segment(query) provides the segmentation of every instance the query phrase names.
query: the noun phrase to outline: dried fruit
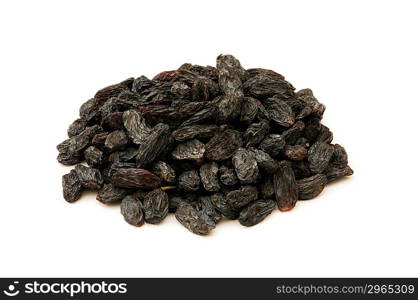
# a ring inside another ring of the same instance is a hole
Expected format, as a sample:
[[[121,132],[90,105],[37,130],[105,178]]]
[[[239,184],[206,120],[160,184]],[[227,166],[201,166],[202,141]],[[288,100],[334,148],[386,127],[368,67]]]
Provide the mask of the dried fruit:
[[[221,166],[219,170],[219,178],[221,182],[225,185],[230,186],[234,185],[238,183],[238,179],[235,173],[234,169],[227,168],[226,166]]]
[[[123,112],[113,112],[111,113],[110,113],[106,116],[102,118],[101,125],[102,128],[109,131],[118,130],[124,129],[123,120]]]
[[[254,158],[256,161],[258,166],[261,171],[267,174],[274,174],[276,171],[278,167],[277,163],[270,155],[263,151],[258,149],[253,148],[249,148],[248,150]]]
[[[148,138],[152,131],[152,129],[147,125],[145,120],[142,116],[140,112],[136,110],[128,110],[123,113],[123,123],[126,130],[128,134],[132,141],[136,144],[142,144],[146,142]]]
[[[343,165],[332,163],[331,162],[325,171],[325,175],[327,176],[328,183],[332,182],[338,179],[346,176],[350,176],[353,174],[353,170],[347,165]]]
[[[243,96],[242,86],[244,79],[245,81],[246,72],[237,59],[231,55],[219,55],[217,58],[217,68],[219,72],[219,85],[224,94],[226,95]]]
[[[264,138],[259,146],[259,149],[269,154],[270,156],[275,157],[279,155],[281,151],[285,146],[285,141],[283,137],[281,135],[277,134],[271,134]]]
[[[195,101],[207,101],[215,97],[219,94],[219,88],[217,84],[209,78],[202,77],[195,80],[191,89],[191,98]]]
[[[143,206],[140,200],[132,195],[127,195],[129,196],[124,197],[121,203],[121,213],[123,216],[126,222],[132,225],[137,226],[141,226],[143,225],[145,221],[143,209]]]
[[[305,107],[300,114],[299,114],[297,118],[301,119],[307,116],[312,115],[316,117],[320,117],[321,118],[325,110],[325,106],[318,101],[314,96],[312,90],[308,89],[303,89],[298,91],[295,95],[296,98],[302,101],[305,105]]]
[[[224,194],[220,193],[216,193],[212,195],[211,196],[210,200],[213,205],[221,214],[227,218],[232,220],[237,219],[239,214],[239,210],[234,209],[230,204]]]
[[[275,208],[277,204],[272,200],[268,200],[270,199],[265,200],[261,199],[251,203],[241,211],[238,219],[241,225],[249,227],[249,226],[253,226],[259,223],[265,219]]]
[[[190,125],[192,126],[187,126],[180,128],[172,133],[173,136],[175,140],[181,142],[192,139],[197,138],[197,139],[202,138],[202,139],[206,138],[210,138],[214,136],[218,131],[219,127],[215,125]]]
[[[197,139],[193,139],[184,143],[179,144],[172,153],[172,155],[175,159],[182,160],[187,159],[191,160],[195,160],[202,159],[204,155],[205,151],[205,145],[198,140]]]
[[[254,76],[253,76],[246,81],[243,86],[244,90],[246,94],[260,99],[265,99],[273,96],[277,96],[283,99],[286,99],[294,96],[294,89],[292,85],[288,82],[275,76],[270,76],[272,75],[264,73],[260,73]]]
[[[303,160],[307,155],[307,149],[304,147],[300,145],[293,145],[295,146],[290,145],[286,145],[284,149],[284,157],[285,155],[288,159],[298,161]]]
[[[111,181],[114,186],[125,188],[137,188],[143,190],[149,190],[157,188],[161,185],[161,179],[156,175],[148,171],[143,169],[133,168],[117,168],[114,172],[111,177]]]
[[[327,183],[352,174],[346,150],[338,144],[332,144],[333,132],[321,122],[326,107],[319,102],[310,89],[296,90],[280,73],[264,68],[244,69],[239,61],[231,55],[219,55],[216,60],[216,67],[184,64],[179,69],[161,72],[151,79],[144,76],[128,79],[100,90],[80,107],[79,116],[67,129],[68,138],[57,146],[59,163],[78,166],[62,177],[63,195],[66,201],[73,202],[80,198],[84,190],[97,190],[97,200],[105,204],[120,203],[122,215],[129,224],[140,226],[146,222],[155,224],[161,222],[169,212],[176,214],[177,220],[191,232],[202,235],[208,234],[223,217],[238,221],[245,226],[252,226],[260,222],[277,207],[282,211],[293,209],[297,200],[307,200],[318,196]],[[89,167],[79,164],[85,161]]]
[[[186,99],[190,98],[191,90],[191,89],[186,83],[179,81],[176,82],[175,81],[171,87],[170,92],[175,96],[182,99]]]
[[[327,178],[325,175],[321,174],[316,174],[316,175],[298,180],[297,183],[298,190],[299,196],[299,200],[308,200],[314,198],[320,194],[324,188],[327,182]]]
[[[142,167],[146,166],[154,161],[164,150],[169,144],[170,130],[168,125],[160,123],[155,126],[150,134],[146,140],[139,146],[137,158],[137,166]]]
[[[279,125],[285,127],[289,127],[293,125],[295,121],[294,113],[293,112],[291,108],[284,100],[277,98],[268,98],[264,103],[269,116],[269,119],[275,122]]]
[[[255,183],[258,177],[259,173],[257,162],[256,160],[250,152],[240,147],[235,153],[232,158],[232,165],[233,163],[238,178],[242,184],[248,184]]]
[[[331,145],[324,142],[316,142],[309,148],[308,155],[307,160],[308,158],[309,166],[310,170],[314,173],[322,173],[327,167],[332,157],[334,151],[334,147]]]
[[[272,178],[268,178],[265,182],[263,182],[259,185],[259,189],[261,194],[261,198],[264,199],[274,199],[275,197],[274,187],[273,180]]]
[[[297,121],[293,126],[282,133],[282,137],[284,138],[286,143],[290,145],[294,145],[302,135],[305,128],[305,123],[304,125],[303,121]],[[304,136],[303,139],[305,139]]]
[[[68,132],[68,137],[70,137],[70,138],[79,134],[85,130],[86,126],[86,121],[85,121],[82,119],[77,119],[68,127],[67,134]]]
[[[109,99],[113,97],[117,97],[122,91],[131,89],[133,84],[134,79],[133,78],[129,78],[119,83],[108,86],[96,92],[94,99],[97,99],[98,103],[102,104]]]
[[[279,210],[283,211],[287,211],[292,209],[295,205],[298,199],[298,188],[292,168],[290,162],[286,161],[282,161],[278,163],[278,169],[274,176],[273,183],[274,185],[275,197]]]
[[[81,165],[77,165],[74,169],[81,183],[85,189],[93,190],[97,190],[100,189],[103,183],[103,179],[101,174],[99,170]]]
[[[100,105],[98,100],[94,98],[87,100],[86,102],[82,104],[79,111],[80,117],[85,123],[89,124],[97,122],[100,118],[100,110],[99,112]]]
[[[334,149],[332,160],[332,162],[333,162],[340,165],[346,165],[348,162],[348,156],[346,151],[345,148],[338,144],[334,144],[336,145],[333,145]]]
[[[218,180],[217,173],[218,175],[218,166],[216,162],[211,162],[209,163],[203,164],[200,168],[200,176],[202,184],[205,190],[212,192],[218,191],[220,190],[220,186]]]
[[[145,221],[148,223],[155,224],[159,223],[165,218],[168,213],[169,207],[168,196],[164,190],[158,188],[146,194],[143,203],[143,209],[145,217]]]
[[[110,154],[108,158],[108,161],[113,163],[118,162],[134,162],[138,154],[138,149],[136,148],[131,147],[120,151],[116,151]]]
[[[80,198],[82,193],[84,189],[82,184],[75,170],[71,170],[70,173],[63,175],[62,179],[63,195],[63,196],[66,201],[71,203],[74,202]]]
[[[98,192],[96,199],[101,202],[105,204],[114,203],[121,201],[123,199],[128,195],[129,191],[128,189],[124,189],[116,187],[111,184],[105,184]]]
[[[270,129],[270,127],[267,122],[262,122],[258,123],[254,123],[249,126],[246,130],[243,135],[243,140],[245,147],[248,147],[257,145],[265,138],[268,133]]]
[[[158,162],[154,164],[153,172],[160,177],[163,181],[167,183],[174,184],[176,180],[176,174],[174,169],[167,163],[163,161]]]
[[[205,156],[208,160],[219,161],[225,160],[231,157],[238,148],[242,146],[242,140],[240,132],[233,130],[228,129],[210,139],[206,145],[206,149]]]
[[[224,95],[226,96],[221,96],[216,99],[213,101],[216,108],[217,113],[216,115],[218,123],[223,124],[225,123],[234,121],[239,116],[240,110],[241,98],[237,96],[233,95]]]
[[[221,213],[220,212],[216,210],[215,206],[212,204],[211,199],[209,196],[201,196],[198,201],[199,207],[203,214],[207,215],[210,218],[216,223],[220,222],[222,218],[223,218]]]
[[[240,189],[229,192],[226,195],[226,199],[232,208],[237,210],[245,206],[249,203],[258,199],[258,193],[256,187],[249,185],[245,185],[240,188]]]
[[[321,125],[320,130],[318,135],[317,137],[317,141],[320,142],[331,143],[333,139],[333,134],[329,129],[328,127],[322,124]]]
[[[198,172],[195,170],[189,170],[191,171],[186,171],[181,174],[180,174],[178,182],[178,188],[181,190],[192,192],[198,191],[200,187],[200,178]]]
[[[178,207],[175,213],[175,216],[178,221],[191,232],[200,235],[207,235],[211,230],[215,228],[215,222],[203,212],[199,212],[194,206],[190,204],[185,202],[181,202]]]
[[[240,121],[242,123],[247,125],[251,123],[256,118],[259,108],[258,100],[250,97],[243,97],[241,100]]]
[[[114,131],[108,135],[105,142],[105,147],[109,150],[107,151],[112,152],[123,149],[126,147],[129,142],[129,140],[125,132],[121,130],[116,130],[118,131]]]
[[[208,107],[196,112],[186,120],[178,127],[182,128],[188,126],[199,124],[209,123],[210,122],[214,122],[217,118],[217,114],[216,110],[212,107]]]

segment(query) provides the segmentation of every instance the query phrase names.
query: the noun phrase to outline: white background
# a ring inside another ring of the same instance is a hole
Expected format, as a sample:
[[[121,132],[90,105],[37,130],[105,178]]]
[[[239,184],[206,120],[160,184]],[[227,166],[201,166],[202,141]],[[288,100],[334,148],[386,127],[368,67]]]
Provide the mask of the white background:
[[[418,276],[417,134],[417,5],[414,1],[200,1],[0,1],[0,91],[1,95],[0,138],[0,276],[333,276]],[[94,194],[87,194],[71,206],[62,199],[61,176],[70,170],[57,163],[55,145],[65,139],[67,126],[77,117],[78,107],[100,88],[132,76],[146,75],[150,77],[163,70],[177,69],[184,62],[213,66],[219,53],[233,53],[246,68],[261,67],[273,69],[285,75],[298,89],[310,87],[327,107],[324,122],[334,133],[334,141],[346,146],[354,176],[328,186],[317,199],[299,203],[295,209],[287,213],[275,212],[259,225],[246,229],[235,222],[222,222],[207,238],[193,235],[180,225],[171,214],[161,225],[146,225],[138,229],[125,223],[117,206],[107,207],[95,201]]]

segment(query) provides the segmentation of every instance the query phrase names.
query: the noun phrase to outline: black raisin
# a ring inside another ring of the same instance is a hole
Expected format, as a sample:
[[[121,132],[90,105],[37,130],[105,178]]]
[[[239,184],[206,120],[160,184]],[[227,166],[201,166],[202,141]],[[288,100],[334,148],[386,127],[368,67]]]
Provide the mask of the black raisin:
[[[143,201],[143,209],[146,223],[156,224],[161,222],[165,218],[168,213],[169,207],[168,196],[164,190],[158,188],[148,193],[145,197]]]
[[[295,205],[298,199],[298,189],[294,174],[289,161],[280,161],[277,172],[274,175],[273,181],[274,185],[275,197],[279,210],[283,211],[287,211],[292,209]]]
[[[251,203],[241,211],[238,219],[241,225],[249,227],[250,226],[254,226],[262,221],[275,209],[276,203],[272,200],[267,199],[267,200],[262,199]]]

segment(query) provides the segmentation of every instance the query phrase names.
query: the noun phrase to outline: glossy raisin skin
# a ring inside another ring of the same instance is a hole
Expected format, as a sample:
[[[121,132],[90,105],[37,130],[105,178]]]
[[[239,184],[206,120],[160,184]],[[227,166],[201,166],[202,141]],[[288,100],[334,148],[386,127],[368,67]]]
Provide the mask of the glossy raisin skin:
[[[161,223],[169,213],[175,213],[175,218],[190,232],[200,235],[208,235],[222,219],[236,220],[247,228],[262,222],[273,210],[290,211],[299,200],[308,200],[319,196],[327,184],[353,174],[346,149],[339,144],[333,144],[334,134],[322,121],[326,107],[316,97],[311,89],[296,90],[284,76],[270,69],[260,68],[245,69],[233,55],[221,54],[216,59],[216,67],[185,63],[175,70],[163,71],[152,77],[141,76],[127,79],[100,89],[80,106],[79,114],[68,127],[64,141],[58,144],[58,163],[77,166],[62,177],[63,198],[68,202],[76,202],[85,191],[97,191],[97,201],[107,205],[120,205],[122,215],[127,223],[136,226]]]

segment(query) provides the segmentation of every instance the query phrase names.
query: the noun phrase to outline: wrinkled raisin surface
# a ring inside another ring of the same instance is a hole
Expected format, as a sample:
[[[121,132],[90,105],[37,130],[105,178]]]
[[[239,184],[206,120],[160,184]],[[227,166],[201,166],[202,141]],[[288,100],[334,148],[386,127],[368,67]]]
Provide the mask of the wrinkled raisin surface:
[[[97,191],[97,200],[108,205],[120,205],[121,212],[127,223],[138,227],[146,223],[156,224],[162,222],[168,213],[174,213],[177,220],[192,233],[206,235],[224,218],[238,221],[245,226],[253,226],[264,220],[276,207],[281,211],[291,210],[298,200],[307,200],[317,197],[328,183],[353,174],[345,147],[334,143],[334,133],[322,121],[326,107],[316,97],[311,89],[296,90],[280,73],[266,68],[244,68],[238,59],[228,54],[221,54],[216,59],[216,67],[185,63],[175,70],[163,71],[152,77],[141,76],[127,79],[100,89],[79,107],[79,114],[69,126],[62,142],[57,145],[57,161],[64,165],[76,165],[74,169],[62,177],[63,198],[68,202],[76,202],[85,191]]]

